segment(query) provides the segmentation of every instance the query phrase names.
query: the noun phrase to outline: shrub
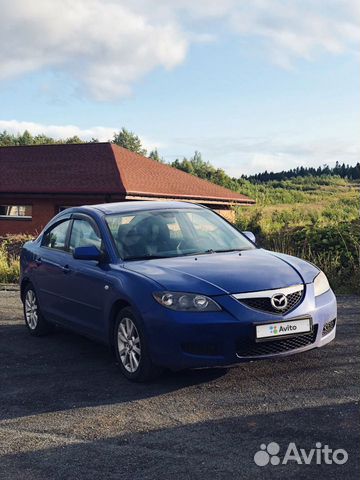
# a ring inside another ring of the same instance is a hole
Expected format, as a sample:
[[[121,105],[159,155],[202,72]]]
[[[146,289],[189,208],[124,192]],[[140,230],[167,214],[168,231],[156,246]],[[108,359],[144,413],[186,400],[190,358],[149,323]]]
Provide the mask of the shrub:
[[[19,280],[20,269],[20,265],[19,258],[22,246],[27,241],[32,239],[33,237],[26,235],[10,235],[0,239],[0,283],[17,283]]]
[[[360,281],[360,227],[358,222],[342,223],[333,226],[320,226],[286,227],[276,232],[259,232],[258,237],[259,244],[264,248],[300,257],[313,263],[326,273],[332,286],[337,293],[358,293]]]
[[[0,238],[0,244],[4,247],[6,251],[8,256],[19,256],[21,251],[22,246],[29,240],[33,240],[33,236],[26,234],[17,234],[15,235],[8,235],[4,237]]]
[[[0,283],[17,283],[19,280],[20,269],[19,256],[8,256],[6,248],[2,245],[0,245]]]

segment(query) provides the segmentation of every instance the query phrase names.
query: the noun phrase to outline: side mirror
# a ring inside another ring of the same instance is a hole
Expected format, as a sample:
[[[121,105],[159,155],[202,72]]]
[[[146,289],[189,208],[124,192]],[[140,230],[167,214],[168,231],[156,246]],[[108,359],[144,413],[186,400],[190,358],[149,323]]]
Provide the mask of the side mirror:
[[[254,234],[250,231],[243,231],[242,233],[251,241],[254,243],[256,243],[256,238]]]
[[[73,257],[76,259],[83,260],[95,260],[99,261],[100,260],[102,255],[99,249],[95,246],[85,246],[81,247],[76,247],[73,253]]]

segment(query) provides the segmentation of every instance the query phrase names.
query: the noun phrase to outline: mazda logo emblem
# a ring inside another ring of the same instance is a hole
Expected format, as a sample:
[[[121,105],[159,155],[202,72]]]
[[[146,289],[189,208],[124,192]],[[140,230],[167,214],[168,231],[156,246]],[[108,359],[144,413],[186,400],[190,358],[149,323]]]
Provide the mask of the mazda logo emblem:
[[[281,293],[277,293],[279,294],[274,294],[271,298],[271,304],[275,310],[283,310],[287,307],[288,303],[287,297],[283,294]]]

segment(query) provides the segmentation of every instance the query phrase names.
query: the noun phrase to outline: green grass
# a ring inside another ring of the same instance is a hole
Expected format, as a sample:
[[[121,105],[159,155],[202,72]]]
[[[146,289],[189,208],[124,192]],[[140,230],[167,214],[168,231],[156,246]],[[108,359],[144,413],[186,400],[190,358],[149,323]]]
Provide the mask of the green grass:
[[[278,182],[270,182],[254,186],[262,193],[258,197],[258,204],[254,207],[245,207],[237,209],[236,222],[240,229],[254,231],[261,247],[298,256],[310,261],[320,267],[327,275],[334,289],[339,293],[359,293],[360,275],[360,252],[359,201],[358,186],[344,179],[327,177],[321,178],[306,177]]]
[[[323,177],[312,177],[298,177],[291,180],[275,181],[260,183],[252,183],[247,180],[239,180],[241,194],[245,194],[256,200],[258,206],[264,206],[280,204],[306,204],[321,203],[327,201],[336,200],[339,196],[345,200],[353,201],[356,197],[356,193],[355,184],[350,182],[343,178],[327,176]]]

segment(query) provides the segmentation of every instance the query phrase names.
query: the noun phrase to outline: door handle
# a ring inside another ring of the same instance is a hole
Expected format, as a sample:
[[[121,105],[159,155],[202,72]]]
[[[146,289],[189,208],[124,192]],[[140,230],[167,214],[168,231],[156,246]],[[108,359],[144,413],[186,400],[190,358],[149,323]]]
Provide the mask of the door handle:
[[[40,266],[42,263],[42,259],[39,257],[35,259],[35,262],[37,266]]]
[[[66,274],[70,273],[71,270],[70,269],[69,265],[64,265],[62,269],[64,274]]]

